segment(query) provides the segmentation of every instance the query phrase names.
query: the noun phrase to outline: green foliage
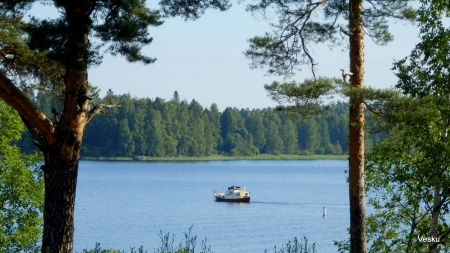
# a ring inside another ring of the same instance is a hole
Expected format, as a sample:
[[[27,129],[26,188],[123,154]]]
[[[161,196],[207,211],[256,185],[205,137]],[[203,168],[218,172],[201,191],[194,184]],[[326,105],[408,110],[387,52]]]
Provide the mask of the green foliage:
[[[187,20],[195,20],[199,18],[208,8],[217,9],[221,11],[225,11],[231,7],[230,0],[187,0],[189,1],[183,0],[161,0],[160,3],[162,11],[165,17],[181,16]]]
[[[104,18],[104,22],[97,25],[93,25],[94,37],[98,38],[105,43],[111,43],[107,50],[114,56],[118,54],[125,56],[126,60],[130,62],[140,61],[146,64],[152,63],[156,60],[145,56],[140,53],[142,47],[151,43],[153,39],[149,37],[149,34],[147,30],[149,26],[158,26],[163,23],[160,19],[160,15],[158,10],[151,10],[146,7],[146,0],[131,0],[120,3],[113,1],[99,1],[97,7],[98,11],[104,13],[99,17]]]
[[[12,15],[2,12],[0,15],[0,55],[2,60],[0,60],[0,70],[4,73],[11,79],[27,94],[31,93],[32,89],[54,95],[56,97],[61,97],[63,76],[64,72],[61,67],[57,62],[51,61],[46,58],[48,52],[37,52],[31,49],[26,45],[29,41],[23,28],[25,24],[20,16]]]
[[[313,245],[308,245],[308,240],[305,236],[302,241],[301,239],[300,242],[296,237],[292,242],[290,241],[284,245],[282,245],[278,250],[276,246],[274,248],[274,253],[314,253],[316,252],[315,247],[315,243],[311,244]],[[265,253],[267,253],[267,250],[265,250]]]
[[[175,235],[170,236],[170,233],[164,234],[160,231],[159,235],[161,240],[161,244],[155,253],[195,253],[195,249],[197,242],[197,236],[191,235],[192,229],[192,225],[189,229],[188,233],[184,233],[184,243],[179,243],[174,247]],[[274,253],[315,253],[315,243],[308,245],[308,241],[307,237],[302,238],[304,239],[299,240],[295,237],[293,241],[288,241],[287,243],[282,245],[278,250],[276,246],[274,248]],[[97,242],[95,248],[90,250],[83,250],[83,253],[126,253],[126,251],[115,250],[111,249],[102,249]],[[200,253],[212,253],[211,245],[207,245],[207,239],[205,238],[200,245]],[[135,248],[130,248],[130,253],[144,253],[148,252],[144,250],[142,246],[136,250]],[[265,253],[269,252],[265,250]]]
[[[0,10],[2,13],[15,14],[20,14],[25,10],[26,10],[31,7],[31,3],[35,1],[36,0],[15,0],[13,1],[2,1],[0,4]]]
[[[82,155],[92,157],[134,156],[167,157],[203,157],[218,154],[223,154],[235,156],[250,156],[258,154],[299,154],[300,150],[308,150],[305,154],[314,154],[316,150],[321,154],[341,154],[347,152],[348,118],[348,105],[340,103],[329,105],[329,114],[326,118],[321,115],[304,120],[294,121],[284,115],[270,108],[253,110],[232,108],[226,108],[223,112],[219,112],[216,105],[212,105],[209,109],[203,107],[195,101],[188,103],[184,100],[180,102],[176,100],[165,101],[159,98],[153,99],[142,99],[132,98],[127,94],[118,96],[109,94],[98,102],[107,104],[110,99],[122,104],[122,108],[116,109],[108,115],[100,115],[92,120],[86,127],[83,144]],[[40,108],[45,111],[51,108],[52,100],[39,93],[36,100]],[[26,147],[27,137],[20,142],[21,147]],[[371,140],[380,139],[375,133]]]
[[[161,17],[158,10],[151,10],[146,7],[144,0],[111,1],[104,0],[92,2],[85,1],[81,2],[77,1],[53,1],[54,6],[63,14],[60,18],[54,19],[40,20],[36,18],[32,18],[26,28],[27,33],[29,34],[30,40],[28,44],[31,49],[43,52],[47,52],[50,59],[60,62],[65,66],[84,67],[80,65],[94,66],[100,64],[104,51],[114,55],[122,55],[130,62],[141,62],[146,64],[153,63],[156,59],[145,56],[141,54],[141,49],[152,42],[152,40],[147,29],[150,26],[158,26],[162,24]],[[71,43],[75,42],[74,37],[82,31],[97,39],[98,43],[91,42],[88,48],[78,48],[75,51]],[[89,22],[82,21],[78,20],[81,30],[74,30],[74,28],[69,26],[70,18],[88,18]],[[79,58],[84,56],[87,50],[88,57],[83,61],[77,62]],[[105,46],[107,48],[103,51],[99,50]]]
[[[126,251],[116,250],[109,248],[111,249],[103,249],[100,247],[100,243],[96,243],[96,245],[94,249],[89,249],[91,250],[84,249],[82,253],[126,253]],[[147,251],[144,251],[143,246],[140,246],[136,251],[136,248],[132,248],[130,249],[130,253],[147,253]]]
[[[321,141],[321,135],[319,134],[319,130],[318,125],[316,121],[312,119],[309,119],[305,121],[299,126],[299,144],[300,148],[304,150],[308,150],[310,153],[314,153],[317,150],[319,150]]]
[[[26,28],[30,38],[29,45],[31,49],[41,52],[48,52],[49,58],[62,63],[66,66],[79,67],[94,66],[100,64],[104,53],[109,53],[114,56],[122,54],[128,62],[140,62],[146,64],[154,63],[156,59],[143,55],[141,51],[143,47],[150,44],[154,38],[149,37],[148,26],[159,26],[163,23],[161,15],[159,10],[150,10],[147,6],[145,0],[128,0],[122,1],[102,0],[100,1],[51,1],[62,15],[58,18],[42,20],[32,17]],[[188,19],[197,19],[209,8],[215,8],[225,11],[231,6],[227,1],[212,1],[208,0],[192,1],[164,0],[159,3],[166,17],[182,16]],[[79,48],[75,51],[71,44],[80,32],[86,33],[92,38],[87,48]],[[75,29],[68,24],[75,18],[80,27]],[[87,51],[87,57],[80,66],[77,62],[80,57],[84,57]],[[14,4],[7,4],[3,7],[11,10]],[[18,1],[24,3],[33,1]]]
[[[329,105],[327,117],[320,115],[302,120],[298,119],[294,121],[285,115],[269,108],[251,110],[247,109],[227,108],[221,113],[214,103],[210,108],[204,108],[195,101],[190,102],[173,100],[165,101],[159,98],[153,99],[141,99],[133,98],[128,94],[118,96],[110,93],[102,99],[98,99],[97,103],[109,103],[110,99],[122,104],[122,108],[116,109],[108,115],[100,115],[94,118],[86,127],[83,144],[82,153],[83,157],[112,157],[116,156],[131,157],[137,156],[158,157],[203,157],[218,154],[223,154],[235,156],[251,156],[259,154],[302,154],[311,155],[316,152],[322,154],[341,154],[347,152],[348,120],[348,104],[337,103]],[[50,109],[55,106],[55,101],[42,93],[38,93],[35,98],[36,104],[42,111],[51,115]],[[31,150],[29,135],[24,135],[19,144],[22,149]],[[374,143],[381,138],[379,134],[374,133],[370,141]]]
[[[337,92],[339,87],[342,83],[341,79],[320,77],[316,79],[306,79],[300,83],[293,82],[283,83],[274,82],[270,85],[265,85],[265,88],[268,92],[270,97],[278,103],[277,110],[282,111],[291,117],[303,119],[311,115],[319,115],[329,108],[324,105],[324,101],[331,99]]]
[[[155,253],[195,253],[195,251],[197,236],[191,235],[192,229],[192,225],[189,229],[188,233],[184,233],[184,244],[180,243],[175,247],[174,246],[175,234],[171,237],[169,233],[163,235],[161,230],[159,235],[161,240],[161,244]],[[212,253],[211,246],[206,244],[208,243],[206,238],[201,242],[200,249],[200,253]]]
[[[448,84],[450,61],[448,56],[450,31],[444,28],[441,15],[448,11],[447,1],[422,1],[422,6],[419,11],[420,33],[421,41],[414,49],[409,57],[395,63],[394,68],[399,79],[397,86],[404,95],[392,92],[392,96],[384,96],[387,102],[377,108],[378,115],[383,122],[382,126],[390,131],[389,137],[376,146],[366,160],[367,172],[366,182],[369,192],[369,204],[375,208],[375,213],[368,217],[368,238],[371,243],[371,252],[419,252],[450,251],[450,245],[446,239],[450,233],[450,228],[447,217],[450,209],[449,180],[449,163],[450,143],[448,135],[450,104],[450,88]],[[423,243],[418,240],[418,236],[435,237],[439,239],[438,243]]]
[[[449,143],[439,137],[441,133],[441,128],[436,126],[436,117],[426,122],[407,122],[399,125],[398,129],[393,130],[390,136],[376,146],[372,152],[367,158],[366,168],[367,174],[366,180],[369,197],[368,203],[374,207],[376,212],[368,218],[368,231],[369,239],[372,243],[372,252],[417,252],[424,251],[429,247],[417,241],[417,236],[430,234],[431,222],[431,217],[433,213],[433,186],[437,184],[445,188],[447,180],[448,161]],[[441,225],[437,230],[439,238],[445,238],[449,231],[444,216],[448,211],[448,196],[445,190],[441,194],[441,208],[440,221]],[[448,246],[444,240],[438,248],[447,250]],[[432,103],[427,105],[429,111],[436,110]]]
[[[44,191],[42,173],[38,165],[39,161],[43,158],[36,154],[22,154],[17,146],[12,144],[21,138],[21,134],[25,131],[25,127],[17,113],[3,102],[0,100],[0,236],[0,252],[16,253],[23,252],[39,252],[38,242],[41,236],[42,228],[42,218]]]
[[[448,7],[446,1],[435,1],[428,3],[430,1],[422,1],[423,5],[419,11],[420,33],[421,42],[416,45],[410,56],[394,63],[394,69],[399,80],[397,87],[407,94],[413,97],[423,97],[432,94],[437,101],[438,105],[446,106],[444,102],[449,90],[448,83],[448,79],[450,64],[450,57],[448,53],[450,49],[450,43],[448,43],[450,36],[450,29],[444,27],[442,16],[446,10],[448,18]]]
[[[418,136],[418,132],[409,130],[397,132],[391,137],[378,144],[367,158],[366,169],[367,173],[366,184],[369,194],[368,203],[375,208],[375,213],[367,218],[368,238],[372,244],[370,252],[424,252],[429,246],[418,241],[417,236],[429,236],[433,197],[433,189],[430,185],[430,177],[433,173],[433,168],[440,167],[442,163],[436,160],[431,161],[429,156],[423,150],[419,142],[430,143],[425,136]],[[449,204],[444,202],[444,207]],[[440,232],[445,232],[445,229]]]
[[[77,173],[67,173],[63,171],[77,171],[81,141],[85,124],[89,120],[104,107],[99,106],[93,111],[86,111],[88,103],[91,99],[88,95],[89,90],[87,68],[100,64],[104,54],[121,55],[129,62],[153,63],[155,59],[142,54],[142,48],[152,42],[147,29],[151,26],[158,26],[162,24],[159,10],[154,11],[149,9],[145,0],[82,0],[76,1],[58,0],[42,2],[57,9],[59,17],[42,20],[30,16],[26,24],[20,23],[17,13],[24,12],[32,3],[41,1],[8,1],[0,2],[1,13],[0,42],[1,74],[10,71],[14,73],[6,73],[7,78],[3,78],[0,91],[1,98],[18,111],[28,128],[39,143],[39,149],[45,153],[45,164],[52,175],[51,180],[46,180],[45,223],[42,244],[42,249],[56,251],[64,248],[68,252],[72,252],[72,244],[62,245],[73,240],[73,212]],[[52,89],[64,97],[64,109],[61,116],[61,125],[56,118],[52,125],[23,94],[31,96],[37,91],[32,88],[43,89],[41,76],[48,77],[57,89]],[[197,13],[201,15],[206,8],[217,6],[219,1],[215,0],[206,5],[206,1],[166,1],[166,7],[173,8],[184,6],[184,10],[174,15]],[[126,153],[145,152],[147,148],[142,133],[133,137],[133,145],[127,146]],[[33,57],[61,71],[55,75],[49,69],[34,62],[9,66],[23,59],[29,59]],[[127,124],[131,131],[141,130],[138,117],[122,122],[125,130]],[[7,226],[6,234],[20,226],[14,223],[12,216]],[[35,87],[30,87],[21,83],[22,78],[31,80]],[[14,37],[16,44],[1,40],[10,35]],[[63,155],[57,147],[71,146],[65,150]],[[52,201],[56,199],[48,196],[58,196],[66,201]],[[106,140],[105,144],[111,148],[114,142]],[[129,135],[126,131],[123,140],[128,140]],[[67,144],[67,136],[71,136],[71,144]],[[0,203],[2,208],[12,203]],[[18,66],[23,69],[15,76]],[[18,51],[20,45],[26,50]],[[14,82],[19,89],[15,91]]]
[[[315,78],[314,70],[316,63],[310,52],[312,45],[327,42],[330,47],[347,46],[347,38],[343,35],[348,26],[348,20],[351,15],[348,1],[291,1],[263,0],[250,2],[247,6],[247,10],[251,12],[256,16],[278,21],[270,23],[274,31],[261,36],[256,36],[248,40],[250,45],[245,52],[246,57],[252,61],[250,65],[253,68],[261,67],[266,69],[268,73],[286,76],[290,76],[303,65],[308,64]],[[383,45],[393,40],[393,36],[389,31],[388,19],[393,18],[404,21],[415,21],[416,11],[409,6],[407,1],[390,1],[372,1],[364,6],[364,31],[376,44]],[[346,31],[351,34],[354,31]]]

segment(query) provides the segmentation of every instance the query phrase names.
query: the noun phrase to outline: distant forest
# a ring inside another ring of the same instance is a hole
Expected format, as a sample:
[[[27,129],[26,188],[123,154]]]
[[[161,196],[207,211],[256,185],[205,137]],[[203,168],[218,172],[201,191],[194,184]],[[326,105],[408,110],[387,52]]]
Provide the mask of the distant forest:
[[[118,156],[125,157],[144,156],[161,157],[192,156],[201,157],[216,154],[235,156],[242,156],[264,154],[299,154],[303,155],[322,154],[329,154],[338,155],[348,152],[348,103],[338,103],[332,104],[328,116],[318,116],[302,121],[293,121],[281,113],[272,108],[260,109],[240,109],[228,107],[223,112],[219,111],[217,105],[213,104],[208,108],[204,107],[194,100],[189,103],[185,100],[180,101],[177,91],[169,102],[159,98],[154,99],[133,97],[129,94],[116,95],[109,91],[104,99],[94,99],[94,103],[114,103],[121,104],[121,108],[111,110],[92,119],[86,127],[83,141],[82,156],[87,157],[113,157]],[[39,92],[33,101],[50,118],[54,119],[55,115],[51,112],[53,108],[58,108],[57,103]],[[26,133],[18,145],[25,151],[30,151],[33,147],[30,133]],[[366,136],[366,149],[370,150],[371,146],[380,139],[380,135]]]

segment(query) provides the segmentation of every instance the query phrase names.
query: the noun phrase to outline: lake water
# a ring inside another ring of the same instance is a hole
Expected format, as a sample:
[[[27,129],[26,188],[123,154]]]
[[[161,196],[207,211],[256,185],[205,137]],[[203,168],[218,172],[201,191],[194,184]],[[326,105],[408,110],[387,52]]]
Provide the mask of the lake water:
[[[310,243],[315,242],[317,252],[337,252],[333,241],[348,238],[347,229],[349,225],[348,188],[344,171],[348,169],[348,161],[223,161],[201,162],[122,162],[80,161],[75,211],[75,232],[74,245],[75,253],[94,246],[97,241],[104,248],[127,250],[131,247],[143,246],[150,253],[154,253],[161,243],[159,232],[175,234],[175,244],[184,241],[184,233],[192,226],[192,234],[198,236],[197,246],[205,236],[214,253],[232,253],[236,252],[263,253],[265,249],[272,253],[274,245],[280,246],[293,239],[307,237]],[[213,189],[220,190],[232,185],[244,186],[251,194],[251,203],[231,203],[215,202],[213,198]],[[323,218],[323,206],[327,211],[327,217]]]

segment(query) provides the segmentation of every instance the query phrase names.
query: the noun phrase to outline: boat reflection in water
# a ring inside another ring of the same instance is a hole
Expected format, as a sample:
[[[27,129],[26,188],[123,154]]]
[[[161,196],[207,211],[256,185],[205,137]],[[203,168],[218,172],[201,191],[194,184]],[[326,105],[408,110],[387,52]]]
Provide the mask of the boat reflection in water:
[[[231,186],[230,188],[229,186],[227,191],[223,193],[223,192],[214,191],[214,196],[216,201],[223,202],[250,202],[250,192],[246,192],[245,188],[243,189],[238,186]]]

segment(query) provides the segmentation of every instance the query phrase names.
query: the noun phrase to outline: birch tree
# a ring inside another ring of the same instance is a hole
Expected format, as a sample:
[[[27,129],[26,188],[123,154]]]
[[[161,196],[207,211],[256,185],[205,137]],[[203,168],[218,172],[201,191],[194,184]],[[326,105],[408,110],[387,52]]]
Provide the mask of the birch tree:
[[[391,121],[396,123],[395,130],[396,135],[389,138],[376,149],[369,162],[370,172],[369,185],[385,195],[383,200],[374,198],[371,202],[379,208],[377,214],[371,217],[373,229],[382,227],[384,231],[390,231],[390,236],[385,233],[378,234],[374,239],[378,250],[382,248],[404,252],[415,252],[427,250],[432,253],[442,250],[449,250],[450,246],[446,240],[450,233],[450,228],[444,216],[449,213],[450,204],[449,165],[450,144],[448,133],[450,114],[450,30],[444,26],[443,17],[448,17],[449,9],[448,3],[444,1],[432,1],[424,0],[419,11],[420,36],[421,40],[408,57],[395,63],[394,68],[399,79],[397,87],[405,96],[403,103],[407,100],[410,106],[404,106],[393,115]],[[390,213],[396,220],[392,225],[388,224],[381,225],[386,213]],[[420,242],[419,238],[429,238],[430,240]],[[379,171],[384,171],[382,178]]]

